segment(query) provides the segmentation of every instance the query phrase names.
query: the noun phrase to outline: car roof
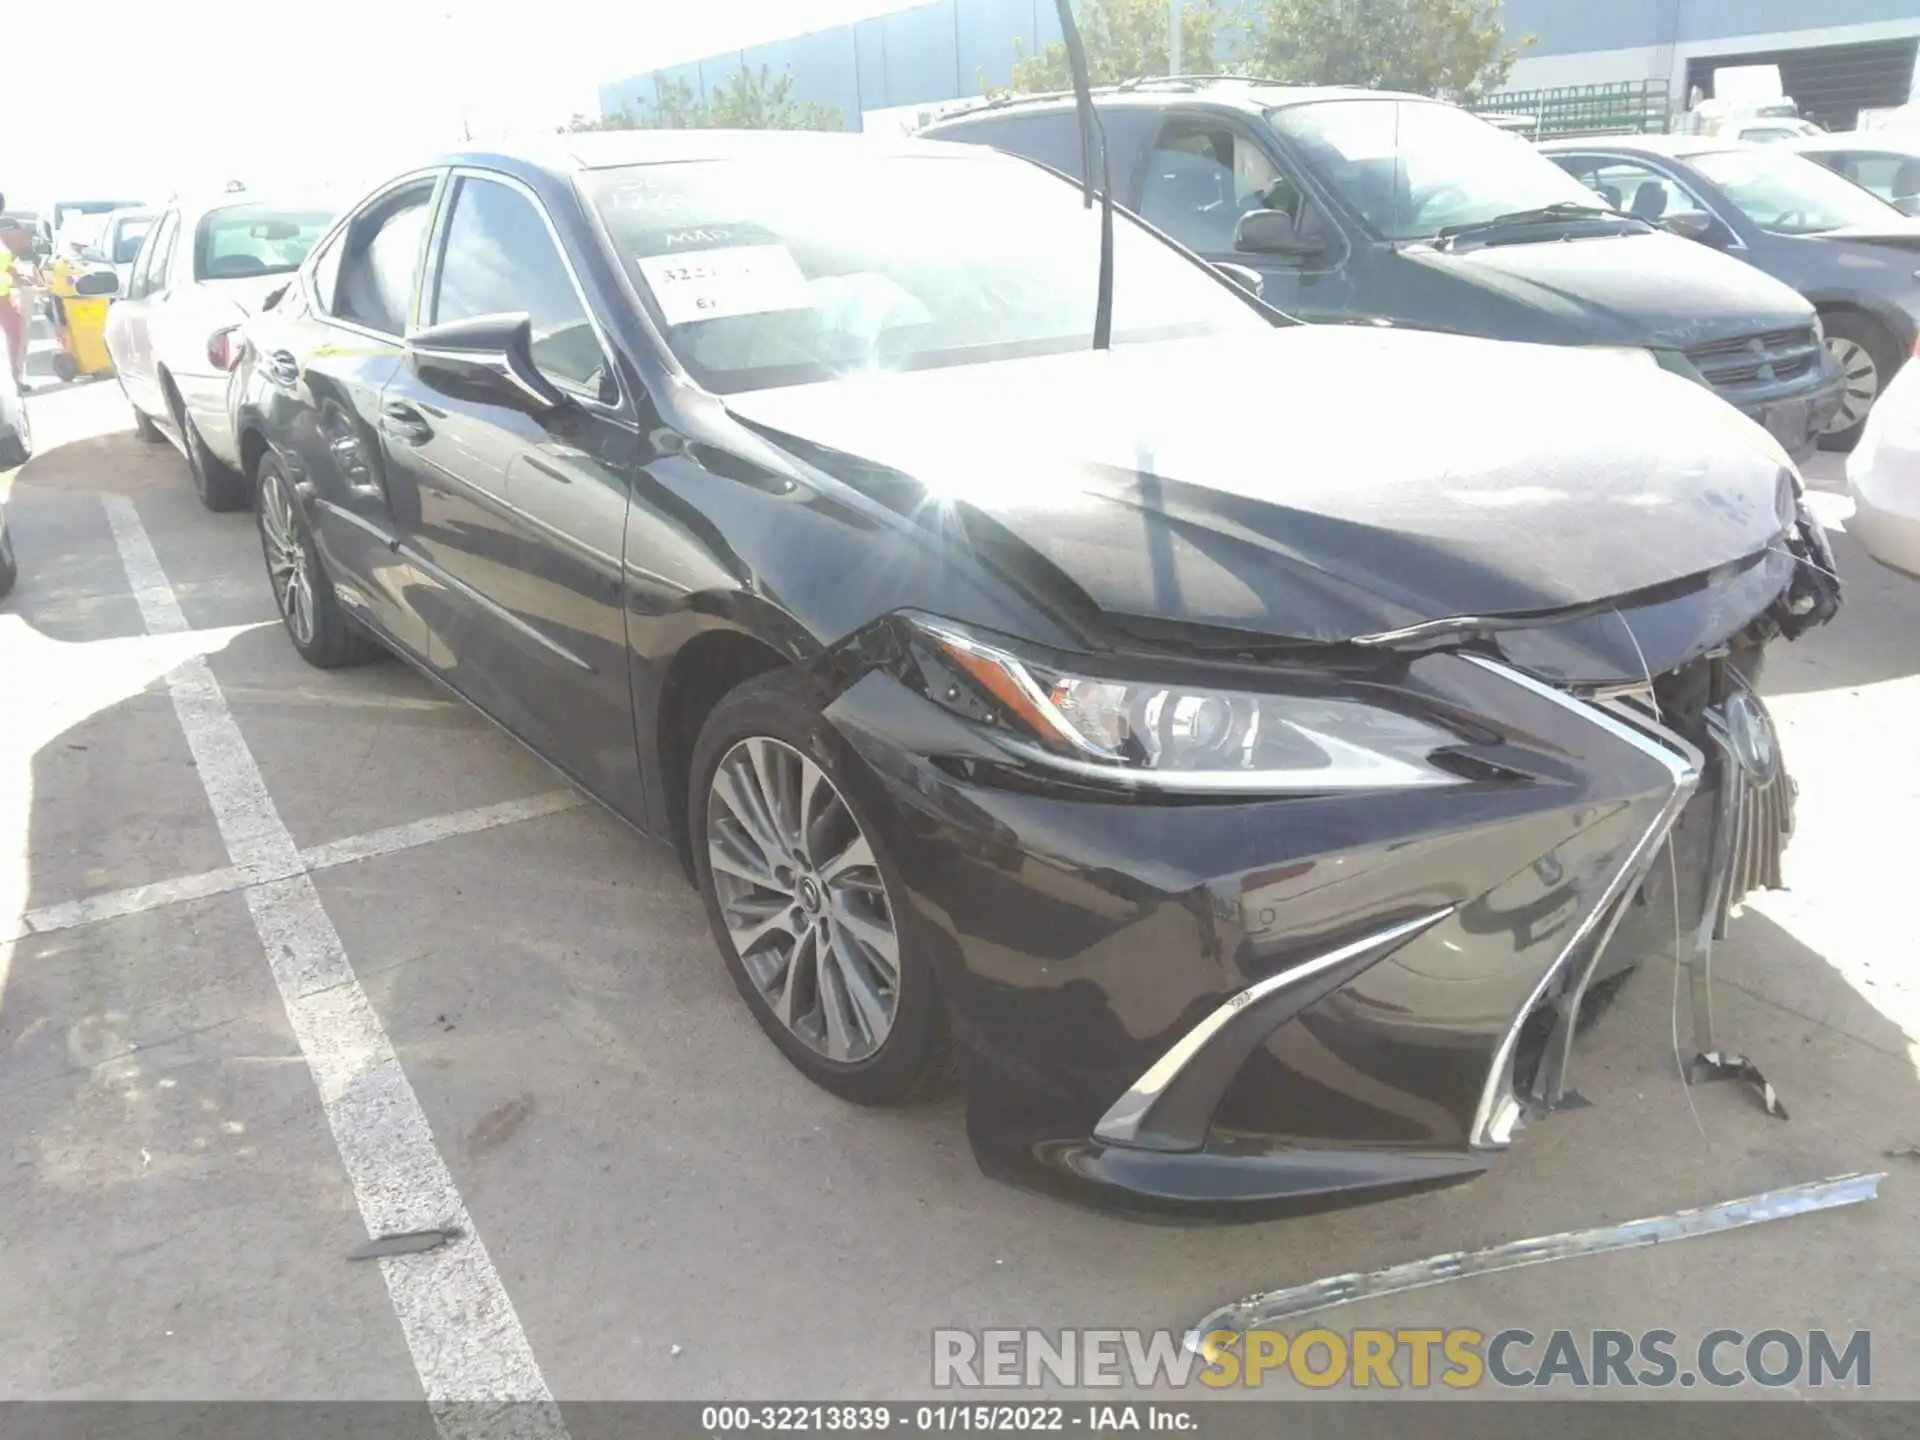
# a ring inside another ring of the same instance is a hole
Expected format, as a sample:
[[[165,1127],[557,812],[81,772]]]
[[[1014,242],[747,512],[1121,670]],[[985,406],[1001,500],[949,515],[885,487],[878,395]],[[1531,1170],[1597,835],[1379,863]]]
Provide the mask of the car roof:
[[[1784,143],[1790,150],[1822,152],[1843,151],[1865,151],[1920,156],[1920,134],[1904,133],[1896,129],[1888,131],[1874,130],[1807,135]]]
[[[1539,142],[1539,148],[1549,153],[1603,151],[1636,153],[1682,159],[1707,153],[1768,148],[1720,136],[1652,134],[1604,134],[1576,137],[1557,137]]]
[[[1330,100],[1391,100],[1448,103],[1414,93],[1349,86],[1303,86],[1236,76],[1181,76],[1152,78],[1094,89],[1093,95],[1100,108],[1160,109],[1175,103],[1195,101],[1262,115],[1273,109]],[[971,107],[941,115],[927,130],[934,131],[949,123],[990,114],[1042,113],[1073,108],[1076,103],[1071,91],[1029,96],[993,97]]]
[[[521,145],[447,152],[428,162],[433,167],[467,165],[516,172],[538,171],[557,177],[585,171],[649,164],[746,159],[777,164],[819,163],[836,155],[913,154],[961,155],[973,159],[984,153],[975,148],[858,132],[708,130],[642,130],[638,129],[571,133]]]

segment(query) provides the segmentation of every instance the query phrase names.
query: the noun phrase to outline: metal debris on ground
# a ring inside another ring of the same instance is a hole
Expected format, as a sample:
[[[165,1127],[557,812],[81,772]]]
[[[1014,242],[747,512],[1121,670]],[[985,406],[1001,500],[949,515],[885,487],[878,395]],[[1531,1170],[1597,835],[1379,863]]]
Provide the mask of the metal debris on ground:
[[[1745,1056],[1717,1051],[1705,1051],[1695,1056],[1689,1068],[1687,1079],[1689,1084],[1699,1084],[1710,1080],[1732,1079],[1744,1082],[1758,1095],[1766,1112],[1776,1118],[1788,1119],[1788,1113],[1774,1088],[1754,1063]]]
[[[411,1232],[402,1232],[378,1236],[347,1253],[348,1260],[366,1260],[406,1254],[422,1253],[436,1249],[462,1236],[463,1232],[457,1227],[444,1227]]]
[[[1357,1301],[1410,1291],[1453,1280],[1556,1261],[1671,1242],[1871,1200],[1886,1172],[1842,1175],[1699,1208],[1502,1244],[1475,1251],[1450,1253],[1367,1272],[1355,1272],[1249,1296],[1210,1312],[1187,1333],[1185,1345],[1197,1353],[1205,1353],[1205,1337],[1216,1332],[1244,1333],[1285,1319]]]

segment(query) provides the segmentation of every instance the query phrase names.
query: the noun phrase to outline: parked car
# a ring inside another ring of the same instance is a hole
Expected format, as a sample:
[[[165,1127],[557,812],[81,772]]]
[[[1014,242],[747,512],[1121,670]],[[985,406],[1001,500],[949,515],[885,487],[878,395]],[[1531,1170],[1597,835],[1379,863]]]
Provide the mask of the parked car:
[[[1793,152],[1825,167],[1867,189],[1908,216],[1920,215],[1920,131],[1888,129],[1879,131],[1824,134],[1791,143]]]
[[[1694,383],[1610,356],[1384,328],[1296,325],[1125,214],[1113,235],[1112,348],[1095,350],[1099,217],[1058,177],[984,149],[828,135],[665,131],[566,136],[540,155],[463,154],[398,176],[351,209],[247,330],[233,393],[268,574],[294,649],[323,669],[391,648],[475,705],[636,826],[674,845],[702,894],[722,958],[758,1025],[805,1076],[850,1101],[887,1104],[926,1093],[958,1059],[975,1151],[995,1174],[1134,1209],[1236,1215],[1358,1199],[1469,1178],[1512,1142],[1524,1096],[1560,1097],[1581,995],[1647,953],[1774,877],[1793,794],[1751,684],[1767,646],[1832,614],[1831,562],[1783,448]]]
[[[250,494],[236,470],[240,459],[228,416],[227,393],[237,327],[269,295],[282,287],[335,215],[332,206],[228,195],[200,204],[174,204],[163,211],[139,250],[129,283],[108,314],[106,342],[143,440],[171,439],[187,457],[196,493],[210,510],[230,509],[246,504]]]
[[[95,246],[94,258],[113,267],[122,295],[130,288],[134,266],[146,236],[160,217],[160,211],[133,208],[115,211],[108,215]]]
[[[1911,351],[1920,321],[1920,225],[1873,195],[1779,145],[1751,146],[1709,137],[1609,136],[1544,142],[1542,149],[1581,183],[1622,196],[1631,212],[1667,225],[1789,283],[1819,309],[1826,343],[1846,375],[1846,394],[1826,433],[1833,448],[1852,447],[1876,398]]]
[[[1847,475],[1855,510],[1845,529],[1870,556],[1891,568],[1920,580],[1920,365],[1908,365],[1894,379],[1869,418],[1858,446],[1848,458]]]
[[[1507,339],[1612,349],[1706,383],[1803,457],[1840,402],[1840,376],[1823,359],[1810,307],[1787,288],[1603,206],[1592,192],[1567,180],[1531,146],[1454,106],[1412,95],[1216,81],[1170,81],[1097,94],[1117,200],[1210,262],[1256,271],[1262,299],[1309,321],[1386,320],[1398,325]],[[929,138],[993,145],[1080,177],[1080,130],[1071,98],[995,103],[927,128]]]

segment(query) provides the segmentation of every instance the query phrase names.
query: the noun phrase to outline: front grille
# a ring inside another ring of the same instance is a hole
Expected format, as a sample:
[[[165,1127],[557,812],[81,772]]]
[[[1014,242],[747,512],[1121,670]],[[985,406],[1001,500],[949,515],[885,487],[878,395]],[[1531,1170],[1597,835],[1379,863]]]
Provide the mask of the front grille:
[[[1818,368],[1824,350],[1813,327],[1799,327],[1716,341],[1686,351],[1688,359],[1715,390],[1735,400],[1747,392],[1760,390],[1810,374]]]

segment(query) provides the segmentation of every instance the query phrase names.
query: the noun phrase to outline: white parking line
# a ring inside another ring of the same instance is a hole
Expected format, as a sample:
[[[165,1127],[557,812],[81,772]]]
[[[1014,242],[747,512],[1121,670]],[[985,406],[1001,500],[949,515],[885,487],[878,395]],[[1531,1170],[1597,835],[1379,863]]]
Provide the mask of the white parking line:
[[[447,1244],[426,1253],[383,1257],[379,1262],[421,1382],[445,1437],[563,1436],[567,1433],[507,1293],[436,1148],[429,1123],[352,966],[206,660],[196,656],[169,673],[166,682],[231,861],[240,872],[289,876],[248,888],[245,896],[292,1029],[308,1063],[369,1236],[447,1228],[460,1232]],[[188,624],[130,499],[106,495],[104,505],[146,627],[151,633],[184,632]]]
[[[40,907],[21,915],[16,934],[0,934],[0,941],[65,930],[243,889],[249,886],[349,864],[572,809],[585,803],[573,790],[557,790],[525,798],[432,817],[318,845],[299,852],[296,870],[249,871],[233,866]]]

